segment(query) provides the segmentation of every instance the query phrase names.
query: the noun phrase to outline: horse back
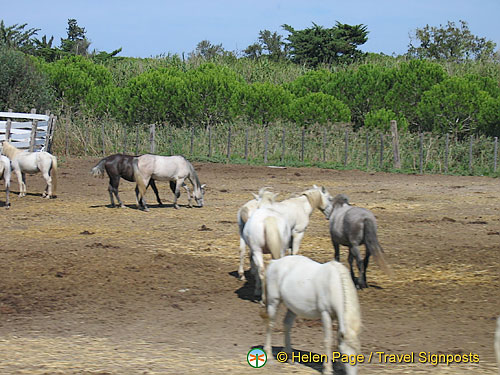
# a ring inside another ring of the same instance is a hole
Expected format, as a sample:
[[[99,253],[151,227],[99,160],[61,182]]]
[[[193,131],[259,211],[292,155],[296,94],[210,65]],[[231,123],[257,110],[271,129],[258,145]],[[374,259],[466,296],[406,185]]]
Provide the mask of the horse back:
[[[131,155],[119,154],[115,154],[107,157],[105,163],[105,168],[107,173],[110,178],[117,177],[117,176],[123,178],[128,181],[132,182],[134,181],[133,162],[135,157]]]
[[[152,177],[156,180],[174,180],[187,178],[191,172],[191,168],[189,167],[189,163],[183,156],[168,156],[150,155],[144,155],[139,158],[139,169],[145,176]]]

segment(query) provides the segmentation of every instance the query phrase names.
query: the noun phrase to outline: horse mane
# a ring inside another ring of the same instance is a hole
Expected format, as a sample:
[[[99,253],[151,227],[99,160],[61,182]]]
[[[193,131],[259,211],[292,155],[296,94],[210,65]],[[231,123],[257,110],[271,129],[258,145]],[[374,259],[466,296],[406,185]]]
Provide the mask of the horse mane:
[[[3,153],[10,159],[14,158],[18,153],[22,152],[22,150],[20,150],[7,141],[5,141],[2,143],[3,149]]]
[[[361,347],[359,337],[362,327],[360,307],[357,291],[352,281],[351,276],[347,268],[340,263],[335,261],[330,262],[339,273],[341,281],[343,294],[343,314],[345,330],[344,335],[344,340],[346,344],[353,348],[359,353]]]
[[[198,177],[196,172],[192,164],[184,157],[183,157],[187,164],[190,171],[190,177],[192,177],[197,188],[200,188],[201,184]]]
[[[315,208],[320,207],[321,203],[320,193],[318,190],[314,189],[310,189],[300,194],[306,196],[311,206],[311,207]]]

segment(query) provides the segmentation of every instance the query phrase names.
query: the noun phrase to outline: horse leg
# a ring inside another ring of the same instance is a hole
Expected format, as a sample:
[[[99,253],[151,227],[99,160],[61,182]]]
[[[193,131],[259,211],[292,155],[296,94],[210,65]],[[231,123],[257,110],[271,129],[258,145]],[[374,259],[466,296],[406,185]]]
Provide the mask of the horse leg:
[[[189,188],[186,183],[183,183],[183,187],[186,191],[188,199],[188,205],[191,209],[192,208],[191,199],[190,189]]]
[[[148,186],[150,185],[152,188],[156,196],[159,206],[163,206],[163,205],[160,199],[158,190],[155,183],[154,179],[151,178]]]
[[[10,191],[10,182],[5,184],[6,198],[6,209],[9,209],[10,207],[9,195]]]
[[[334,242],[333,241],[333,245],[335,250],[335,260],[338,262],[340,262],[340,245],[338,243]]]
[[[364,262],[364,279],[367,286],[368,286],[367,281],[366,275],[369,262],[369,259],[371,254],[369,250],[367,248],[366,251]]]
[[[351,252],[355,258],[356,256],[356,261],[359,273],[358,281],[358,285],[360,289],[366,288],[367,287],[365,278],[364,265],[358,246],[354,245],[353,245],[350,250],[350,254]]]
[[[238,271],[239,279],[242,281],[246,281],[246,279],[244,273],[244,261],[246,250],[246,244],[243,238],[240,235],[240,261]]]
[[[254,294],[256,298],[261,297],[261,303],[265,303],[265,276],[263,256],[261,251],[257,252],[252,250],[252,258],[254,266],[255,271],[255,289]]]
[[[272,344],[271,346],[272,341],[271,339],[277,311],[280,303],[279,299],[274,299],[268,303],[267,308],[268,321],[266,335],[266,342],[264,348],[265,353],[266,351],[268,361],[273,361]]]
[[[136,196],[136,200],[137,206],[139,209],[144,209],[146,212],[150,210],[149,209],[148,207],[144,196],[143,195],[139,201],[139,189],[137,185],[136,184],[135,192]]]
[[[291,338],[290,331],[291,333],[291,328],[296,317],[295,313],[289,309],[288,309],[285,316],[284,321],[284,327],[285,331],[284,340],[285,346],[284,351],[288,354],[288,358],[290,361],[292,355]]]
[[[177,209],[179,209],[179,207],[177,203],[177,200],[180,196],[180,188],[182,185],[184,181],[183,179],[177,179],[175,183],[174,200],[174,207]]]
[[[292,234],[292,255],[297,255],[299,251],[300,245],[301,242],[304,236],[305,232],[295,232],[295,230]]]
[[[20,191],[19,196],[22,197],[26,196],[27,189],[26,188],[26,176],[24,172],[19,171],[17,172],[18,176],[18,180]]]
[[[324,333],[324,338],[325,352],[327,357],[327,361],[323,365],[323,374],[332,374],[332,367],[331,356],[332,352],[331,348],[332,344],[332,320],[330,315],[328,311],[323,311],[321,315],[323,325]]]
[[[358,286],[358,281],[356,277],[355,276],[353,269],[353,262],[354,256],[353,256],[351,248],[349,248],[348,263],[349,261],[351,277],[355,285]]]
[[[44,170],[41,169],[44,167],[40,168],[39,168],[42,172],[43,177],[45,180],[47,184],[46,188],[42,196],[45,198],[50,199],[52,196],[52,178],[49,173],[50,168],[48,168]]]

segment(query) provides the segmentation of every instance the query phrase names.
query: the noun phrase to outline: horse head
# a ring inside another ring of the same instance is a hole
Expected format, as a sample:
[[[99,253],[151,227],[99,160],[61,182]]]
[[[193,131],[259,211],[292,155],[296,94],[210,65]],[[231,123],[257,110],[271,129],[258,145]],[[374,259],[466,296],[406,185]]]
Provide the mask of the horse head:
[[[203,184],[196,189],[195,188],[193,194],[196,202],[199,207],[203,207],[204,203],[204,196],[206,184]]]
[[[313,208],[317,208],[322,211],[325,215],[327,219],[329,218],[331,211],[332,202],[333,198],[328,191],[324,186],[320,187],[313,185],[313,188],[308,190],[302,194],[308,198],[310,203]]]

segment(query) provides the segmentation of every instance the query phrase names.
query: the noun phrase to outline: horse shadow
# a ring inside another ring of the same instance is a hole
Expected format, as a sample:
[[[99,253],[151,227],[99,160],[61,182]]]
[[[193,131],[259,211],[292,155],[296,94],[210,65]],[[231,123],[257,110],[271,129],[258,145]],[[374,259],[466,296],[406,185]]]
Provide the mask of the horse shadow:
[[[260,299],[256,298],[254,294],[255,286],[255,278],[249,270],[244,272],[246,280],[242,286],[235,291],[235,293],[240,299],[249,301],[254,302],[260,302]],[[240,278],[237,271],[232,271],[227,274],[236,278]]]
[[[284,352],[285,348],[281,346],[272,346],[272,356],[275,362],[277,362],[284,366],[304,366],[314,370],[322,374],[323,366],[322,362],[303,361],[299,359],[304,358],[310,358],[315,355],[320,357],[320,354],[314,352],[301,350],[292,348],[292,352],[296,360],[291,361],[284,363],[277,361],[277,357],[278,353]],[[346,375],[344,364],[337,362],[333,362],[333,375]],[[264,350],[263,345],[256,345],[251,347],[252,350],[256,348]]]

